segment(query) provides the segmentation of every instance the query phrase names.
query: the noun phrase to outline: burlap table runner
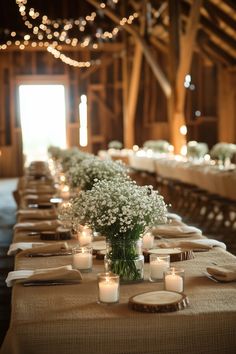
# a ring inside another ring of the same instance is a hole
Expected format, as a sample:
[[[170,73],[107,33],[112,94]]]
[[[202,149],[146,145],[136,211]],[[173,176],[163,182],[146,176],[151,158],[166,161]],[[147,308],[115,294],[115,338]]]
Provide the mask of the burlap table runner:
[[[92,273],[85,274],[82,284],[73,285],[34,287],[27,288],[21,285],[14,286],[13,292],[11,325],[0,354],[43,354],[51,353],[76,354],[80,353],[99,354],[118,354],[183,353],[235,353],[236,295],[236,283],[221,284],[213,282],[202,274],[208,265],[216,262],[229,263],[236,261],[235,257],[221,249],[216,248],[208,252],[197,253],[195,259],[182,262],[176,262],[175,266],[180,266],[184,268],[186,273],[185,292],[189,297],[190,305],[187,309],[178,312],[163,314],[150,314],[135,312],[128,308],[127,304],[129,297],[142,292],[163,289],[163,283],[151,283],[146,280],[142,283],[129,285],[121,285],[120,303],[113,306],[108,306],[97,304],[97,287],[96,278],[97,272],[103,271],[103,262],[95,259]],[[60,257],[36,258],[16,258],[16,269],[43,268],[69,264],[71,260],[70,255]],[[148,265],[145,265],[145,278],[148,278]]]

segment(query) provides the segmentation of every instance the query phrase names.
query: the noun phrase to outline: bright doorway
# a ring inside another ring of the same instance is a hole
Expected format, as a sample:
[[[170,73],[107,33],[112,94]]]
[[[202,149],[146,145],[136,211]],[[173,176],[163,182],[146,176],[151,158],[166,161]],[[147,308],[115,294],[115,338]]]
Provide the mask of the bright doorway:
[[[25,156],[27,166],[30,161],[37,160],[45,160],[47,157],[47,152],[48,146],[52,145],[64,148],[66,147],[66,115],[65,92],[65,86],[60,84],[21,84],[19,87],[19,93],[20,115],[23,144],[23,152]]]

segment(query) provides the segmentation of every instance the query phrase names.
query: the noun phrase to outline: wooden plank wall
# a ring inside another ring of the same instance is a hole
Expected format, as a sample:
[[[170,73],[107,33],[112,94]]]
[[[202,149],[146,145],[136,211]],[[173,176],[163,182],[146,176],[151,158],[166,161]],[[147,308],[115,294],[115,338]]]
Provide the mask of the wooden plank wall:
[[[25,75],[29,77],[33,75],[48,75],[49,78],[58,75],[63,75],[67,78],[69,103],[68,105],[67,132],[69,146],[79,146],[79,126],[78,107],[81,94],[87,94],[88,100],[88,112],[89,144],[85,150],[95,153],[100,149],[106,149],[109,141],[116,139],[123,141],[123,91],[124,87],[129,86],[129,78],[124,83],[122,71],[122,63],[125,59],[128,63],[128,68],[132,67],[133,55],[134,51],[129,49],[127,59],[121,46],[117,44],[103,52],[83,50],[66,53],[75,59],[86,60],[101,58],[101,64],[96,67],[81,70],[65,65],[52,57],[48,53],[40,51],[12,51],[0,53],[0,177],[18,176],[22,174],[23,163],[21,134],[16,98],[16,82],[18,75]],[[220,66],[216,66],[199,55],[195,53],[191,71],[192,82],[196,89],[187,91],[187,101],[185,109],[188,131],[188,140],[195,140],[207,142],[210,147],[219,140],[235,143],[236,133],[236,106],[235,102],[236,88],[236,73]],[[134,127],[135,133],[135,143],[141,146],[147,139],[163,139],[170,140],[170,131],[167,116],[167,101],[147,62],[143,59]],[[153,48],[156,59],[163,71],[167,72],[167,58],[165,53]],[[201,112],[200,117],[194,116],[197,109]]]
[[[89,109],[88,113],[89,137],[89,145],[85,150],[96,153],[99,149],[106,148],[109,141],[114,139],[123,140],[122,107],[122,79],[121,70],[122,66],[120,56],[121,46],[110,46],[107,53],[94,52],[86,50],[82,52],[67,52],[68,55],[78,60],[88,60],[103,56],[101,64],[94,68],[79,70],[73,67],[63,64],[60,60],[56,60],[45,51],[13,51],[5,52],[0,54],[0,165],[0,177],[10,177],[22,175],[24,159],[22,153],[22,145],[21,132],[16,90],[17,84],[17,79],[19,76],[27,78],[34,76],[35,79],[40,76],[47,76],[48,80],[59,75],[63,75],[67,80],[68,85],[67,90],[68,94],[67,121],[67,134],[68,146],[79,146],[79,113],[78,108],[80,101],[80,97],[83,93],[88,95],[88,103]]]

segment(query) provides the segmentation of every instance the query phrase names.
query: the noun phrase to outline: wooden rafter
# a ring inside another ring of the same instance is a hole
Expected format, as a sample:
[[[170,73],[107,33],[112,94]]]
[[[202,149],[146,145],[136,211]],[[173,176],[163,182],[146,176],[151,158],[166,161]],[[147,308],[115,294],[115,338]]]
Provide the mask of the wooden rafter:
[[[123,24],[123,29],[127,31],[129,33],[134,36],[139,43],[142,49],[143,53],[153,72],[166,96],[166,97],[170,97],[171,93],[171,86],[168,80],[156,61],[149,46],[135,28],[135,27],[131,25]],[[106,8],[102,9],[103,13],[108,17],[115,23],[120,25],[120,20],[113,11],[110,10]],[[88,3],[99,9],[101,9],[100,4],[95,0],[87,0]]]
[[[214,35],[218,37],[223,43],[231,48],[231,49],[235,51],[236,45],[236,41],[223,30],[218,27],[212,22],[208,19],[202,15],[201,14],[199,22],[199,25],[204,31],[210,35]],[[186,20],[189,16],[189,13],[190,7],[188,3],[184,2],[182,2],[182,12]]]
[[[230,16],[225,12],[220,9],[219,7],[212,3],[206,0],[204,2],[204,7],[208,10],[210,11],[211,10],[215,15],[216,16],[226,24],[233,29],[236,30],[236,21]]]

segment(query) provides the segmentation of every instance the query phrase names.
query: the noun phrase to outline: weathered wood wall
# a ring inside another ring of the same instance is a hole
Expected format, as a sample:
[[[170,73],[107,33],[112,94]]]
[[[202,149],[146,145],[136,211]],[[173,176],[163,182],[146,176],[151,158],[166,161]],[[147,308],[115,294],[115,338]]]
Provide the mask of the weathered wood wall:
[[[79,130],[78,107],[81,94],[87,94],[88,102],[89,144],[87,150],[95,153],[100,149],[107,148],[108,141],[116,139],[122,141],[124,137],[123,131],[124,127],[123,120],[125,96],[124,91],[130,88],[130,79],[132,64],[135,59],[132,44],[128,51],[124,51],[122,45],[116,44],[107,47],[106,51],[101,52],[85,50],[84,51],[67,53],[76,59],[85,60],[101,58],[101,65],[82,70],[76,69],[64,64],[50,56],[47,52],[39,51],[9,51],[0,53],[0,177],[18,176],[22,173],[23,163],[21,131],[17,98],[17,81],[19,76],[32,77],[45,76],[49,78],[63,76],[67,85],[68,98],[67,117],[67,128],[68,146],[79,146]],[[185,112],[188,130],[187,140],[195,140],[207,142],[211,146],[218,141],[236,142],[236,71],[222,66],[213,64],[195,52],[191,72],[193,89],[187,89]],[[167,114],[167,100],[160,86],[146,61],[142,59],[137,105],[135,112],[134,131],[135,143],[141,146],[147,139],[163,139],[170,140],[170,129]],[[155,57],[163,71],[167,73],[167,57],[166,53],[154,48]],[[124,60],[128,63],[128,72],[124,78]],[[200,111],[200,116],[196,116],[196,111]],[[129,54],[127,59],[124,53]]]

